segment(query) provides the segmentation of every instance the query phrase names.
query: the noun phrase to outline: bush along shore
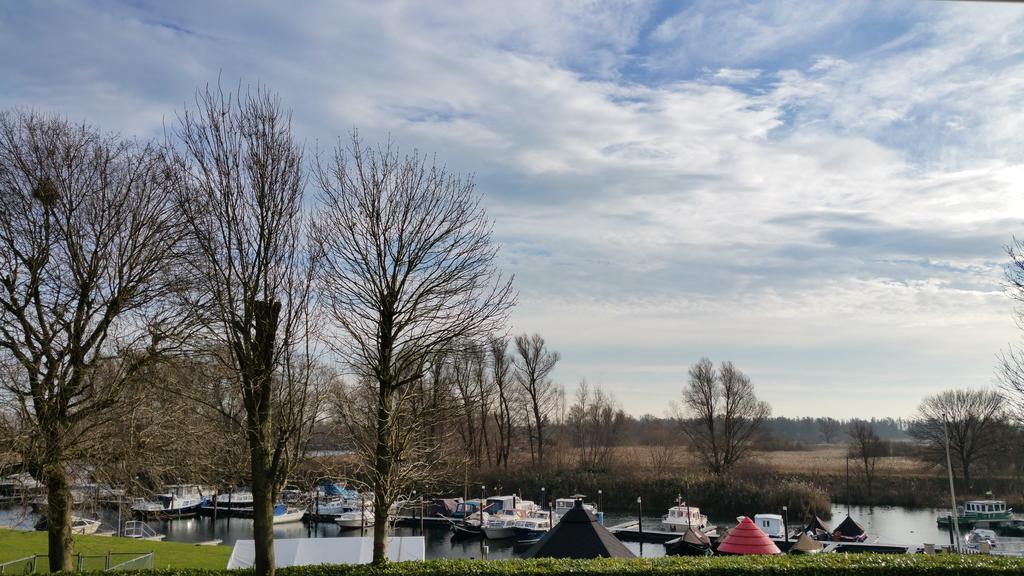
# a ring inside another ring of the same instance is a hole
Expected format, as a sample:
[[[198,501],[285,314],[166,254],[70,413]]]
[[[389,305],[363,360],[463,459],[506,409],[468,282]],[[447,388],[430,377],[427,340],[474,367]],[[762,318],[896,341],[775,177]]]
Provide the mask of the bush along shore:
[[[724,517],[776,511],[787,505],[793,518],[798,518],[815,514],[827,519],[831,513],[831,502],[828,493],[811,481],[773,474],[750,476],[726,476],[702,475],[656,478],[626,475],[618,473],[571,470],[552,470],[548,472],[532,472],[525,468],[517,471],[493,472],[481,480],[488,486],[502,493],[517,492],[525,499],[540,500],[542,492],[547,500],[579,493],[587,495],[589,501],[598,502],[598,490],[602,490],[601,503],[605,511],[636,512],[636,498],[642,495],[644,509],[652,516],[661,515],[680,498],[717,517]]]
[[[538,471],[526,467],[516,470],[486,472],[481,480],[491,489],[497,488],[505,493],[518,492],[526,499],[539,500],[542,486],[548,500],[580,493],[597,502],[597,490],[602,490],[602,507],[609,512],[636,512],[636,496],[643,496],[644,508],[652,515],[660,515],[680,497],[717,518],[777,511],[787,505],[792,517],[799,518],[814,515],[827,519],[831,512],[832,503],[870,506],[875,505],[901,506],[911,508],[949,508],[949,479],[940,475],[878,475],[869,491],[861,476],[851,475],[849,482],[844,474],[819,474],[781,473],[763,468],[720,477],[708,474],[685,474],[657,477],[631,473],[561,469]],[[984,478],[974,480],[971,486],[956,485],[958,501],[991,497],[1007,501],[1008,505],[1018,510],[1024,509],[1024,481],[1012,478]]]
[[[897,555],[875,554],[829,554],[825,555],[758,557],[680,557],[577,560],[553,559],[513,560],[437,560],[386,564],[382,566],[364,565],[323,565],[282,568],[276,573],[280,576],[536,576],[680,575],[721,576],[768,575],[807,576],[823,574],[856,576],[863,575],[903,575],[916,574],[965,576],[1018,573],[1024,572],[1024,559],[978,555]],[[149,570],[151,576],[252,576],[253,570],[179,570]]]

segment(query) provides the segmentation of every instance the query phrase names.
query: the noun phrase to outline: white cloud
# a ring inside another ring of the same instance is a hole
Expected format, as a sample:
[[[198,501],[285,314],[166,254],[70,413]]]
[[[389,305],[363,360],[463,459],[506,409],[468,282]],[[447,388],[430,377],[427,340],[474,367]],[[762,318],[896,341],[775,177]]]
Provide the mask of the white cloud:
[[[1023,213],[1024,149],[1019,132],[1024,79],[1020,17],[1005,9],[936,6],[878,44],[840,52],[832,41],[866,13],[892,19],[900,9],[860,3],[701,4],[654,24],[647,4],[468,3],[450,11],[419,3],[300,4],[162,4],[144,8],[116,4],[5,7],[0,23],[0,49],[9,56],[0,103],[54,108],[128,133],[155,134],[205,81],[261,81],[281,92],[302,135],[323,147],[355,126],[370,140],[390,136],[402,146],[436,153],[452,169],[475,173],[504,245],[503,262],[517,277],[522,303],[514,318],[516,331],[540,331],[566,357],[558,377],[568,385],[583,376],[603,382],[635,412],[652,411],[677,392],[687,364],[705,354],[733,359],[752,375],[766,396],[790,413],[811,413],[820,408],[793,403],[784,393],[795,383],[832,378],[835,401],[819,410],[846,417],[882,407],[856,404],[866,388],[880,394],[899,384],[912,391],[990,381],[993,355],[1015,332],[999,283],[1001,248]],[[769,57],[795,45],[807,54],[774,66]],[[917,403],[908,396],[877,415],[904,415]],[[638,62],[664,73],[648,82],[632,68]]]

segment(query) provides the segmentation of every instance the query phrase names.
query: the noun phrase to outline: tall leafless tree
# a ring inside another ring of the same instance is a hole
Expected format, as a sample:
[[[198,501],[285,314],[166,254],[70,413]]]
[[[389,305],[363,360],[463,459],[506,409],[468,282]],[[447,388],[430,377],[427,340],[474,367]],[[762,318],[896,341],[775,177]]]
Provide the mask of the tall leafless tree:
[[[194,109],[181,113],[168,147],[178,205],[190,229],[195,255],[189,260],[191,276],[190,310],[197,315],[206,338],[199,343],[207,353],[230,369],[243,410],[241,414],[226,413],[243,430],[248,445],[254,508],[255,570],[261,576],[274,573],[272,510],[278,493],[304,447],[315,414],[311,389],[310,296],[313,259],[305,246],[303,195],[305,177],[301,148],[292,135],[290,117],[276,97],[261,87],[234,94],[218,88],[197,91]]]
[[[177,342],[171,335],[177,326],[163,305],[174,284],[174,260],[180,252],[181,229],[166,188],[159,154],[152,146],[104,135],[95,128],[29,112],[2,112],[0,118],[0,349],[5,369],[2,390],[13,401],[21,429],[27,431],[18,447],[33,473],[44,481],[48,490],[49,562],[51,571],[72,570],[71,501],[67,471],[68,462],[82,458],[101,441],[94,435],[107,421],[116,420],[137,375]]]
[[[341,332],[334,345],[360,379],[374,387],[375,443],[369,468],[373,474],[375,520],[373,562],[386,562],[387,511],[403,487],[400,471],[401,446],[398,442],[402,392],[422,378],[432,359],[466,341],[478,341],[501,328],[515,299],[510,279],[503,279],[496,268],[497,245],[492,239],[492,227],[471,182],[416,154],[403,156],[389,144],[375,149],[366,146],[354,135],[348,148],[338,144],[332,157],[319,163],[318,178],[324,207],[312,231],[326,262],[319,277],[324,304]]]
[[[880,460],[886,453],[886,443],[880,439],[869,422],[861,420],[854,420],[849,425],[847,434],[849,438],[848,447],[849,456],[860,461],[865,481],[867,492],[869,499],[873,494],[873,488],[878,464]]]
[[[610,464],[612,448],[618,444],[626,422],[626,415],[617,405],[613,397],[605,393],[600,386],[592,387],[583,379],[578,386],[576,393],[576,402],[568,409],[567,422],[573,437],[573,443],[577,450],[578,464],[581,468],[591,470],[604,470]]]
[[[529,409],[529,415],[527,419],[527,428],[531,451],[531,461],[541,466],[544,464],[544,453],[546,438],[545,433],[549,420],[559,401],[558,388],[549,376],[561,358],[559,353],[548,349],[544,338],[538,334],[529,335],[523,334],[515,337],[515,354],[513,358],[516,379],[525,394]]]
[[[914,424],[910,430],[910,435],[923,444],[925,457],[937,465],[945,465],[945,436],[943,430],[943,420],[947,425],[949,445],[955,474],[958,468],[966,487],[971,485],[971,465],[988,458],[1000,449],[1000,443],[991,441],[1001,430],[1006,418],[1003,397],[995,390],[979,389],[958,389],[945,391],[924,399],[918,409]]]
[[[689,383],[683,392],[683,410],[676,416],[682,420],[683,431],[711,472],[722,475],[749,455],[754,436],[771,411],[768,404],[756,398],[751,380],[729,362],[723,362],[717,371],[709,358],[704,358],[689,368]]]
[[[489,363],[491,371],[491,381],[497,393],[497,405],[494,414],[497,435],[496,440],[496,463],[507,470],[512,448],[514,414],[513,401],[515,394],[513,389],[512,360],[508,353],[508,339],[504,337],[492,336],[488,341]]]

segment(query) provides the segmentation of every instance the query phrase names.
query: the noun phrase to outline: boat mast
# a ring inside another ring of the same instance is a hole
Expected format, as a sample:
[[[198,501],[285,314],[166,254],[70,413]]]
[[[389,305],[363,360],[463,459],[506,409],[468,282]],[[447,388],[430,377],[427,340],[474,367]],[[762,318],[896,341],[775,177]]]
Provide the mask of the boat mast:
[[[959,552],[960,542],[960,535],[958,523],[958,515],[955,496],[953,475],[952,471],[950,451],[948,433],[945,413],[942,413],[942,419],[947,463],[951,500],[951,507],[952,525],[956,539],[955,550]]]
[[[849,454],[846,457],[846,496],[847,512],[848,518],[851,514],[850,501],[850,494],[849,471]]]

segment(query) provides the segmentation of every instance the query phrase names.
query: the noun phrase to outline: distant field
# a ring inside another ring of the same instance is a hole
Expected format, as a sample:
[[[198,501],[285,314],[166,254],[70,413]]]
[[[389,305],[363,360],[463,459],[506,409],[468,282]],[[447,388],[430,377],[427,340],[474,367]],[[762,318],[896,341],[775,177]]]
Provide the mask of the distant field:
[[[88,556],[102,556],[109,552],[118,553],[140,553],[154,552],[154,568],[189,568],[224,569],[227,565],[232,549],[226,546],[197,546],[193,544],[183,543],[143,541],[121,538],[98,536],[75,536],[75,552]],[[0,529],[0,563],[37,554],[44,556],[47,552],[47,537],[46,532]],[[88,560],[87,568],[103,570],[103,558],[97,558]],[[41,560],[40,564],[45,571],[45,560]],[[127,555],[120,560],[127,560]]]
[[[846,447],[831,445],[820,445],[811,450],[759,452],[754,455],[756,459],[777,469],[782,472],[813,474],[814,473],[845,473],[846,463]],[[903,456],[882,458],[878,464],[878,474],[916,475],[927,474],[929,470],[920,462]],[[859,462],[851,459],[850,466],[852,471],[858,470]]]
[[[752,453],[751,462],[769,466],[782,473],[805,474],[822,474],[841,475],[846,473],[846,447],[841,445],[817,445],[807,450],[759,451]],[[695,455],[684,447],[619,446],[612,450],[613,465],[646,472],[656,470],[663,473],[676,474],[690,470],[700,469],[701,465]],[[920,462],[904,456],[882,458],[878,464],[878,474],[883,475],[916,476],[935,474]],[[571,451],[552,453],[549,461],[557,464],[572,465],[574,461]],[[513,455],[513,460],[522,464],[529,464],[529,453]],[[850,460],[851,472],[857,472],[859,461]]]

